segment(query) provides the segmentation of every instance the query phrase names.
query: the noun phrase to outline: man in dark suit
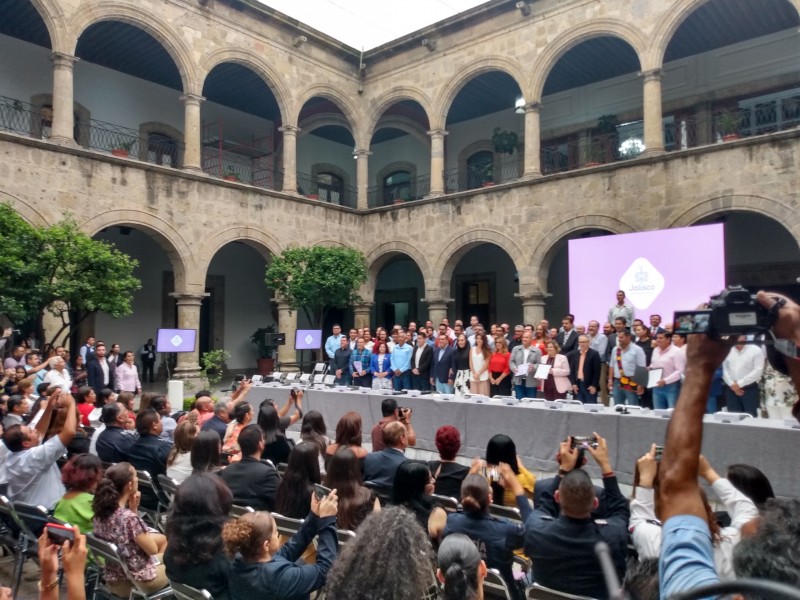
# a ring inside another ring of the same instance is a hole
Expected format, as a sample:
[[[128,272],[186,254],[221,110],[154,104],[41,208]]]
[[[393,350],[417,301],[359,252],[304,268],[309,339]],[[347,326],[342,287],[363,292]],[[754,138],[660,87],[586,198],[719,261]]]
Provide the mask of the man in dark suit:
[[[564,355],[568,354],[577,348],[577,343],[578,335],[574,328],[574,323],[572,315],[568,315],[562,319],[562,331],[557,334],[556,341],[560,348],[559,353]]]
[[[96,451],[98,456],[103,462],[112,463],[127,461],[129,452],[137,438],[127,429],[129,422],[129,413],[125,406],[117,402],[113,402],[104,406],[101,412],[100,420],[106,427],[98,436],[96,444]]]
[[[649,316],[650,324],[649,330],[651,335],[649,337],[653,340],[655,340],[658,333],[664,333],[665,329],[660,326],[661,320],[661,316],[657,314],[654,314]]]
[[[430,380],[431,366],[433,355],[433,351],[427,343],[427,334],[421,329],[417,334],[416,345],[412,354],[411,362],[412,372],[412,385],[414,390],[426,391],[431,389]]]
[[[280,481],[280,477],[276,469],[269,462],[260,460],[265,446],[263,434],[259,426],[255,424],[251,424],[242,429],[237,440],[242,452],[241,461],[230,464],[220,472],[220,476],[232,492],[234,505],[248,506],[257,511],[273,511]]]
[[[378,452],[369,453],[365,458],[364,467],[364,480],[386,489],[392,487],[397,469],[401,463],[408,460],[404,453],[405,449],[408,445],[406,427],[397,420],[386,424],[383,429],[384,449]]]
[[[88,385],[94,389],[95,393],[99,396],[104,388],[115,389],[115,368],[106,357],[106,347],[102,342],[98,342],[95,349],[95,359],[86,364]]]
[[[166,473],[166,463],[168,455],[172,447],[171,443],[161,439],[162,428],[161,417],[157,411],[151,408],[146,408],[138,413],[136,417],[136,431],[140,436],[128,451],[128,461],[137,470],[147,471],[151,477],[154,485],[158,488],[158,475]],[[158,504],[158,499],[145,487],[142,491],[142,505],[154,510]]]
[[[432,352],[431,359],[431,384],[434,385],[437,393],[446,394],[453,394],[453,375],[451,371],[452,356],[454,351],[449,344],[449,339],[445,332],[438,335],[436,347]]]
[[[588,335],[579,335],[578,340],[578,349],[574,350],[567,355],[570,368],[570,379],[575,397],[582,402],[596,404],[598,391],[600,382],[601,360],[599,353],[590,347],[590,341]]]

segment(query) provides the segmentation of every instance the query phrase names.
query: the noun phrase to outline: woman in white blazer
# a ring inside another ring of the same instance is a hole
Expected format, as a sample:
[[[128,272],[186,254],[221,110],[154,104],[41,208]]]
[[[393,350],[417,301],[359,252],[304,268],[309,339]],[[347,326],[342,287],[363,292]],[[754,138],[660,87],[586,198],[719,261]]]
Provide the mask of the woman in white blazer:
[[[560,348],[557,342],[553,340],[546,343],[547,354],[540,359],[540,364],[547,364],[551,367],[546,379],[540,380],[539,387],[540,394],[547,400],[564,399],[571,386],[569,379],[570,369],[568,361],[565,355],[559,354]]]

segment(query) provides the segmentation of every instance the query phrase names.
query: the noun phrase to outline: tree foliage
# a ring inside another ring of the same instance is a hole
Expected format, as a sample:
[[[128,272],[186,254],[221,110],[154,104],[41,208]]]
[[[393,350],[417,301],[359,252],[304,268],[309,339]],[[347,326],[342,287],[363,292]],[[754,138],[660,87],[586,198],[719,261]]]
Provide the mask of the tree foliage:
[[[287,249],[273,259],[267,269],[265,278],[266,284],[287,301],[291,309],[304,311],[313,327],[320,329],[330,308],[345,308],[360,300],[356,290],[367,280],[366,259],[361,252],[350,248],[317,246],[293,248]]]
[[[95,240],[82,232],[70,217],[50,227],[36,227],[26,222],[7,204],[0,204],[0,229],[3,233],[3,242],[0,246],[0,312],[16,322],[37,318],[41,331],[41,319],[45,310],[62,320],[62,329],[52,335],[51,342],[59,340],[70,325],[73,331],[84,317],[97,312],[103,312],[113,317],[128,316],[132,311],[132,293],[141,287],[140,280],[133,274],[138,262],[106,242]],[[70,316],[81,315],[70,324]]]

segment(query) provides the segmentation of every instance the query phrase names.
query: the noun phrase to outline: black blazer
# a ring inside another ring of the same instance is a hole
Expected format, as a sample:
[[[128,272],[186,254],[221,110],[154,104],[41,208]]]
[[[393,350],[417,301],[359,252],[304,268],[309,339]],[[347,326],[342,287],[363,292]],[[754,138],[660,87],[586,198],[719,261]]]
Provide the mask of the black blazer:
[[[249,456],[243,456],[239,462],[232,463],[220,472],[220,476],[232,492],[234,504],[242,506],[249,506],[258,511],[273,511],[280,481],[280,477],[276,469],[265,462]]]
[[[394,448],[387,448],[381,451],[369,453],[365,458],[364,467],[364,481],[386,488],[392,488],[396,472],[400,464],[408,460],[404,453]]]
[[[556,340],[561,349],[559,353],[565,355],[578,348],[578,344],[577,344],[579,335],[575,329],[571,329],[569,340],[565,343],[565,338],[567,334],[565,331],[560,332],[557,336]]]
[[[600,379],[601,362],[599,353],[595,350],[589,348],[584,363],[584,381],[587,386],[593,386],[599,389]],[[580,357],[580,350],[576,349],[567,355],[570,368],[569,378],[572,385],[577,385],[577,376]]]
[[[419,369],[419,376],[424,378],[426,382],[429,380],[431,367],[433,356],[433,351],[430,346],[426,343],[423,348],[418,369]],[[416,346],[412,353],[410,364],[413,370],[414,366],[416,352],[418,348]]]
[[[454,352],[452,347],[448,345],[444,349],[441,361],[438,358],[440,350],[437,346],[431,350],[431,376],[434,380],[444,384],[453,379],[450,375]]]
[[[103,384],[103,372],[98,359],[90,361],[87,365],[88,384],[95,392],[99,397],[103,388],[107,387],[112,390],[116,389],[115,365],[112,364],[112,361],[106,360],[109,368],[109,383],[107,386]]]

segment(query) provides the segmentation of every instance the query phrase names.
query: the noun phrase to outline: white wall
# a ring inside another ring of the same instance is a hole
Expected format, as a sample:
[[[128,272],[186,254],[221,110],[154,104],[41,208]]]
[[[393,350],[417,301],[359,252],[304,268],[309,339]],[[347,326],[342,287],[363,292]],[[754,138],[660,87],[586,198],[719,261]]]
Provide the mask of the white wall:
[[[312,132],[299,136],[297,143],[297,172],[310,175],[314,164],[323,163],[332,164],[343,170],[348,176],[347,184],[356,188],[356,161],[353,157],[353,148],[316,136]]]
[[[416,173],[417,177],[430,175],[430,148],[429,144],[424,145],[414,136],[407,134],[400,137],[370,146],[372,154],[369,159],[369,187],[382,185],[378,178],[379,172],[389,164],[400,161],[416,164]]]

